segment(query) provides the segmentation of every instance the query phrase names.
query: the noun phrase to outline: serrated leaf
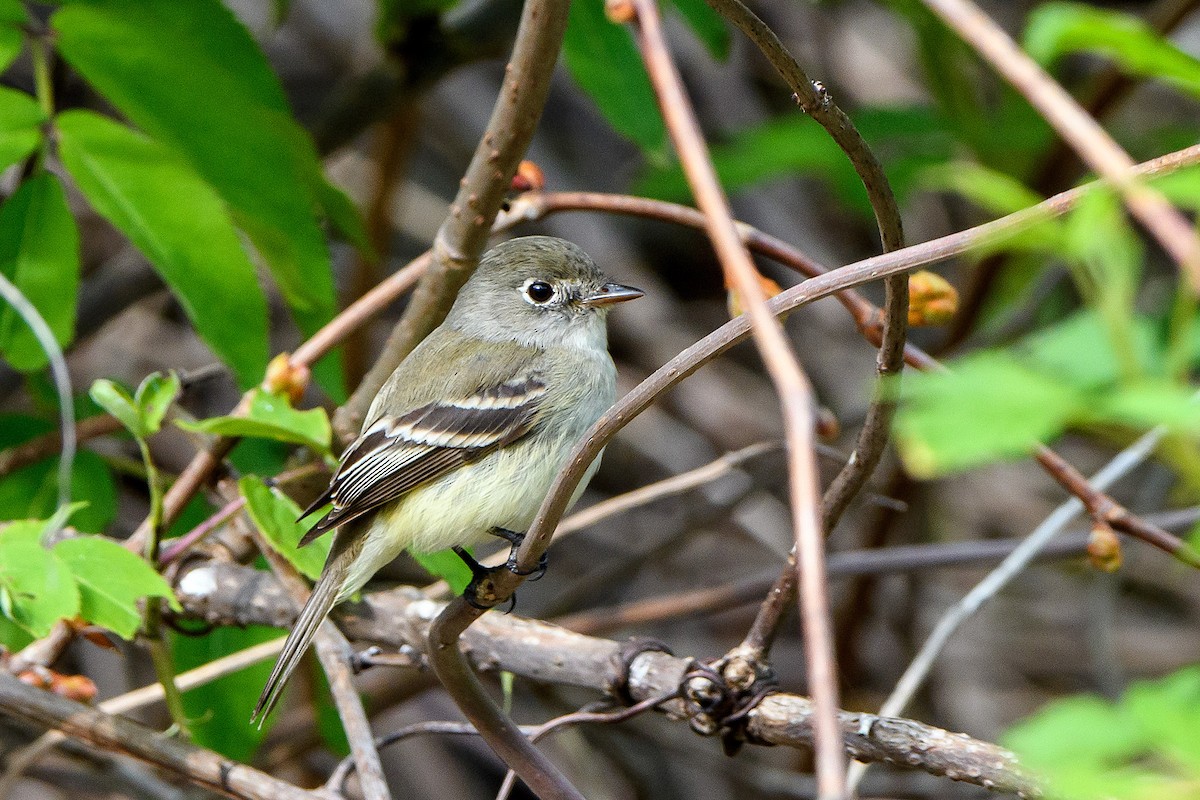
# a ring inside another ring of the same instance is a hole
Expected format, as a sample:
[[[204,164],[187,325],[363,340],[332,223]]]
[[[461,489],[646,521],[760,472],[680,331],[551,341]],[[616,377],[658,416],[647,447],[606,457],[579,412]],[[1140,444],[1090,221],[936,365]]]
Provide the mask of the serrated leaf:
[[[461,594],[470,582],[473,576],[470,569],[460,557],[450,549],[427,554],[411,553],[412,557],[428,572],[447,581],[455,594]]]
[[[31,96],[21,91],[0,87],[0,172],[28,157],[42,144],[43,136],[42,127],[47,119],[39,103]],[[6,37],[12,29],[0,25],[0,64],[8,54]],[[18,41],[17,46],[19,51],[21,33],[16,33]]]
[[[218,194],[171,150],[120,124],[89,111],[67,111],[55,118],[62,161],[92,206],[130,239],[155,267],[174,292],[202,339],[234,370],[243,386],[251,386],[261,377],[268,358],[268,316],[265,297],[227,209]]]
[[[108,379],[96,379],[89,390],[89,396],[102,408],[117,420],[136,437],[144,439],[148,434],[134,399],[123,387]]]
[[[57,487],[59,458],[55,456],[24,467],[0,478],[0,519],[46,518],[54,513],[58,499]],[[98,533],[104,530],[116,516],[117,506],[116,488],[109,468],[101,457],[87,449],[76,453],[71,478],[71,497],[87,505],[74,513],[72,524],[79,530],[91,533]]]
[[[1043,65],[1051,64],[1063,54],[1083,51],[1095,53],[1111,58],[1127,73],[1162,80],[1196,97],[1200,97],[1200,60],[1178,48],[1140,18],[1121,12],[1095,8],[1081,3],[1051,2],[1040,6],[1030,13],[1024,39],[1025,49]]]
[[[162,421],[173,402],[180,392],[181,384],[178,375],[171,370],[167,375],[156,372],[147,376],[138,387],[134,399],[144,426],[152,434],[160,430]]]
[[[724,62],[729,56],[731,36],[724,19],[703,0],[671,0],[671,3],[714,58]]]
[[[617,131],[632,140],[649,153],[661,159],[666,147],[666,131],[649,81],[636,47],[628,30],[609,21],[604,14],[603,0],[578,0],[570,4],[568,24],[563,42],[563,59],[573,79],[596,104],[602,114]]]
[[[297,521],[301,511],[298,505],[280,492],[265,485],[259,477],[251,475],[239,480],[239,491],[245,499],[247,512],[270,545],[302,573],[312,580],[316,580],[324,566],[332,541],[332,536],[325,536],[302,548],[297,547],[298,542],[314,521],[310,519],[306,525]]]
[[[27,179],[0,209],[0,269],[38,310],[53,332],[59,344],[65,346],[73,338],[80,267],[79,239],[74,219],[69,210],[61,184],[53,175],[44,173]],[[2,303],[0,314],[0,352],[16,370],[31,371],[44,367],[49,362],[36,338],[14,309]]]
[[[218,0],[192,0],[186,3],[146,3],[141,0],[82,0],[59,9],[51,19],[60,53],[97,90],[140,129],[182,155],[231,207],[235,221],[250,237],[270,269],[301,329],[310,334],[334,315],[336,305],[329,255],[317,216],[329,196],[312,141],[289,113],[282,87],[246,27]]]
[[[140,627],[143,618],[137,604],[139,600],[149,597],[164,597],[175,611],[182,610],[169,585],[145,560],[109,539],[94,535],[63,540],[55,546],[54,552],[70,569],[79,590],[81,616],[87,621],[112,631],[127,640],[132,640]]]
[[[303,411],[295,410],[283,395],[276,395],[258,388],[253,396],[249,410],[245,417],[223,416],[193,422],[179,421],[175,423],[184,429],[216,435],[244,437],[257,437],[310,446],[323,452],[328,452],[332,434],[330,423],[326,412],[319,408]]]
[[[0,585],[6,594],[6,616],[35,637],[46,636],[57,620],[73,617],[79,612],[80,598],[69,568],[51,551],[40,544],[44,523],[35,519],[10,524],[0,531]]]
[[[994,351],[973,355],[952,365],[953,372],[907,375],[903,385],[903,396],[895,421],[898,448],[908,470],[918,477],[931,477],[1029,453],[1037,442],[1055,438],[1086,405],[1085,395],[1079,389],[1022,366],[1007,353]]]

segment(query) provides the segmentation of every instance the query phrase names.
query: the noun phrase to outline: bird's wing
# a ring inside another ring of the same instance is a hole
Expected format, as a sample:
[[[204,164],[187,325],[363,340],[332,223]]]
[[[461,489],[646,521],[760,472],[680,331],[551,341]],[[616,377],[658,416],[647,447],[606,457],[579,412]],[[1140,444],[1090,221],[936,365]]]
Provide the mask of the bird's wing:
[[[521,438],[533,428],[547,385],[537,375],[527,376],[477,390],[464,397],[431,402],[398,416],[385,415],[373,422],[345,452],[327,491],[305,512],[305,516],[332,501],[333,507],[300,541],[302,547],[329,530],[350,521],[500,447]]]

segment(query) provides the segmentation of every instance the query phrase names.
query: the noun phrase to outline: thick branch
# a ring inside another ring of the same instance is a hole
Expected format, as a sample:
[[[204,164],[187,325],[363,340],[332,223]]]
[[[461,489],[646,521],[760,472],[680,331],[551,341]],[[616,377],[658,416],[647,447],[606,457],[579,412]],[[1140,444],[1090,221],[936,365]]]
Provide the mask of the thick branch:
[[[470,661],[479,669],[507,671],[537,681],[607,691],[618,677],[617,642],[577,634],[551,624],[498,613],[488,613],[463,634],[463,643]],[[853,757],[873,761],[886,761],[998,790],[1037,796],[1037,786],[1018,769],[1011,754],[997,746],[910,720],[881,718],[839,711],[838,722],[842,744]],[[178,595],[188,614],[218,625],[264,624],[287,627],[295,615],[289,596],[272,576],[244,566],[213,562],[185,572],[178,585]],[[349,638],[395,649],[403,647],[425,648],[430,622],[445,606],[409,586],[366,595],[361,603],[340,605],[332,614]],[[808,748],[813,742],[811,702],[795,695],[780,693],[767,696],[750,715],[747,732],[753,742]],[[636,658],[629,672],[628,690],[635,701],[658,696],[677,688],[690,660],[652,651]],[[670,706],[673,715],[680,713],[680,706]]]

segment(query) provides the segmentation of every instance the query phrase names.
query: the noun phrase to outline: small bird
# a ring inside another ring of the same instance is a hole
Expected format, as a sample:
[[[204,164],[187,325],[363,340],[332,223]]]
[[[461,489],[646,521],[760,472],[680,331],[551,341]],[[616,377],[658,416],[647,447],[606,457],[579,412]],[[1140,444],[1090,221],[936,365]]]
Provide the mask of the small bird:
[[[265,719],[330,608],[357,592],[375,572],[405,550],[425,554],[454,547],[479,579],[482,568],[462,549],[495,534],[518,545],[575,443],[616,399],[615,367],[608,352],[605,319],[611,305],[643,296],[640,290],[610,282],[578,246],[556,237],[535,236],[510,240],[486,252],[443,322],[396,368],[373,401],[359,437],[346,449],[327,489],[301,518],[331,503],[332,507],[300,541],[301,547],[334,530],[334,541],[321,575],[291,631],[254,710],[251,721]],[[598,457],[581,481],[572,502],[580,495],[599,463]]]

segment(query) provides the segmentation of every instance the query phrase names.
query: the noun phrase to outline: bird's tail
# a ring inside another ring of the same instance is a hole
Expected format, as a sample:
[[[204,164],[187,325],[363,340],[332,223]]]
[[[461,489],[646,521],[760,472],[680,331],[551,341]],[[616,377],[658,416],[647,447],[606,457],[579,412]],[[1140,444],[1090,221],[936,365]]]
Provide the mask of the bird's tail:
[[[253,711],[250,721],[261,726],[279,699],[290,677],[331,608],[337,600],[350,566],[360,549],[347,528],[338,531],[324,568],[311,594],[290,631],[280,654]]]

